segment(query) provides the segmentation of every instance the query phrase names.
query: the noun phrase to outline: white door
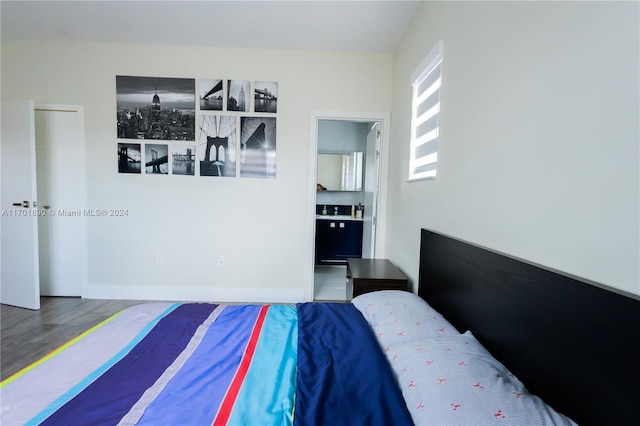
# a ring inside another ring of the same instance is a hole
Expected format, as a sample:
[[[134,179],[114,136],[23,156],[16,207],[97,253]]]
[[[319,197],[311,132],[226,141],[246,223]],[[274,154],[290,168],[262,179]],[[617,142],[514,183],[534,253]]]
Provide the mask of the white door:
[[[86,260],[85,249],[85,198],[83,115],[82,107],[57,105],[36,105],[35,117],[38,206],[46,214],[38,217],[39,238],[40,291],[43,296],[82,296]]]
[[[33,203],[37,199],[35,154],[34,105],[32,101],[3,101],[1,113],[1,193],[0,200],[2,211],[0,226],[0,268],[0,303],[32,309],[40,309],[37,214],[38,210],[33,208]]]
[[[375,245],[377,201],[379,176],[379,168],[380,130],[380,122],[375,122],[367,136],[366,145],[365,171],[364,194],[364,212],[362,258],[375,258]]]

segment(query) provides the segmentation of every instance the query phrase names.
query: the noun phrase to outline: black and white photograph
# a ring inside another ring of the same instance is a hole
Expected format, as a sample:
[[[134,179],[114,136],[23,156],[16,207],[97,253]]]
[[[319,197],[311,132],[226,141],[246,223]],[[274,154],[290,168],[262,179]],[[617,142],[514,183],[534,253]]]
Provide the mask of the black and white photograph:
[[[213,176],[236,177],[237,149],[236,137],[237,133],[237,117],[225,115],[200,115],[198,134],[198,149],[200,161],[200,176]]]
[[[180,140],[195,141],[195,79],[152,77],[122,76],[116,76],[117,112],[117,138],[126,139]]]
[[[276,117],[241,117],[241,152],[240,177],[257,177],[270,178],[276,176]]]
[[[145,144],[145,174],[168,174],[168,145],[164,144]]]
[[[251,87],[250,81],[244,80],[228,80],[227,103],[227,110],[231,111],[248,112],[249,110]]]
[[[200,111],[223,111],[223,80],[219,79],[201,79],[199,82],[199,93]]]
[[[182,175],[195,176],[195,145],[174,144],[172,148],[172,174],[177,175]]]
[[[118,173],[134,173],[141,174],[141,144],[127,143],[118,143]]]
[[[254,112],[260,112],[275,113],[277,112],[278,90],[278,82],[255,81],[254,84]]]

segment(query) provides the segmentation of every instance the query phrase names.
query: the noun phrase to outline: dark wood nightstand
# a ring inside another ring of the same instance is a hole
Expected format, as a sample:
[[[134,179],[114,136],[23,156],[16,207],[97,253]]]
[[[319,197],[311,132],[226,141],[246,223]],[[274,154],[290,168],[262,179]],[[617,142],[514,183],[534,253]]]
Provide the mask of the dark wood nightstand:
[[[387,259],[371,259],[347,258],[347,300],[351,300],[352,298],[365,293],[378,290],[402,290],[409,291],[408,279]]]

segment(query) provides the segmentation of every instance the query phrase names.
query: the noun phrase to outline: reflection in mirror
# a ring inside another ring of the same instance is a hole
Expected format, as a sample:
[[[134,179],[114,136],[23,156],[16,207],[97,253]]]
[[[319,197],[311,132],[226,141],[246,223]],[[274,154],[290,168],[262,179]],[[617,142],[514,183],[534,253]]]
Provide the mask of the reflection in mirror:
[[[317,178],[318,190],[325,189],[331,191],[362,191],[363,169],[363,152],[352,152],[350,153],[319,153],[317,156],[318,160],[317,167]]]

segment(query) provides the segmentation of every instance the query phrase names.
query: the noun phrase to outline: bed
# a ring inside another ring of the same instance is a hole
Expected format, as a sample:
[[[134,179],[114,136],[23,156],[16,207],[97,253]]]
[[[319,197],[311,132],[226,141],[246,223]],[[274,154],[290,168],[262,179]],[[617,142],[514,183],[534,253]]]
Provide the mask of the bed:
[[[528,390],[581,425],[637,425],[640,414],[637,406],[640,399],[640,297],[596,283],[575,277],[430,230],[421,229],[419,295],[459,330],[470,331],[494,357],[498,359],[527,386]]]
[[[2,425],[35,424],[67,425],[71,424],[294,425],[515,425],[631,424],[637,416],[626,404],[639,399],[631,379],[638,377],[638,349],[631,349],[636,333],[606,348],[614,361],[605,370],[615,378],[587,387],[587,377],[557,374],[567,368],[558,334],[568,332],[564,324],[549,331],[527,328],[527,321],[551,326],[561,314],[570,331],[584,319],[570,309],[554,305],[579,305],[570,298],[587,289],[605,290],[580,282],[579,290],[537,287],[560,274],[536,276],[520,271],[531,265],[517,260],[513,266],[483,258],[487,250],[429,231],[422,230],[419,296],[403,291],[378,291],[355,297],[351,303],[311,303],[258,305],[233,305],[205,303],[148,303],[132,306],[79,336],[46,357],[3,381],[0,388]],[[614,295],[604,325],[617,324],[612,337],[638,330],[638,300],[607,291],[604,299]],[[552,298],[542,305],[530,300],[503,310],[511,293],[543,294]],[[585,361],[573,359],[576,365],[593,362],[592,353],[602,354],[604,347],[570,347],[571,357],[584,355]],[[588,311],[600,314],[601,294],[593,301],[585,301]],[[536,290],[517,290],[509,280],[514,276]],[[503,284],[501,288],[484,288],[493,272]],[[502,298],[499,306],[485,306],[485,296]],[[539,334],[559,350],[548,354]],[[589,342],[593,341],[594,324],[588,323]],[[578,371],[599,379],[598,373]]]
[[[354,305],[346,303],[303,303],[295,305],[230,305],[203,303],[147,303],[128,308],[88,331],[53,353],[4,381],[0,390],[2,409],[0,416],[3,425],[33,424],[54,425],[109,425],[120,424],[217,425],[356,424],[361,423],[411,425],[411,419],[387,362],[367,323]]]

